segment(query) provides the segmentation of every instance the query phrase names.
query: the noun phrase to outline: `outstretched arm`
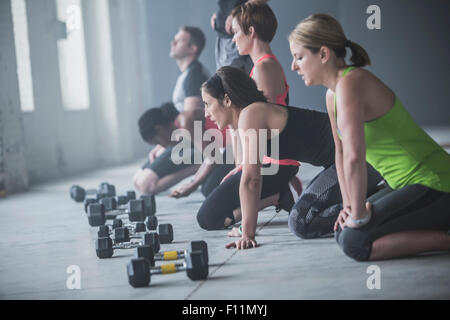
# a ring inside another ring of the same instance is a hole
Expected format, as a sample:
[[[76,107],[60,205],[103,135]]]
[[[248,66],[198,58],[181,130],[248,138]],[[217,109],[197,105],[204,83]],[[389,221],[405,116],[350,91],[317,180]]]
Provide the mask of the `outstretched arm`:
[[[197,171],[193,178],[190,182],[179,187],[172,192],[170,196],[176,198],[186,197],[196,190],[203,182],[208,176],[214,168],[215,164],[207,159],[205,159],[200,167]]]
[[[262,180],[261,171],[261,166],[259,144],[259,129],[267,129],[266,121],[267,117],[261,109],[255,108],[259,105],[255,104],[244,109],[241,113],[239,120],[239,133],[243,146],[243,153],[242,174],[239,188],[240,204],[242,215],[242,238],[227,245],[227,248],[235,247],[239,249],[245,249],[257,246],[255,239],[259,206],[259,201],[261,197]]]
[[[351,215],[353,219],[362,219],[366,214],[366,210],[365,203],[367,191],[367,171],[365,157],[364,115],[364,105],[361,95],[362,90],[360,82],[347,78],[343,78],[336,90],[337,94],[336,99],[339,107],[338,118],[338,127],[340,128],[342,136],[343,176],[345,182],[346,190],[351,211]]]

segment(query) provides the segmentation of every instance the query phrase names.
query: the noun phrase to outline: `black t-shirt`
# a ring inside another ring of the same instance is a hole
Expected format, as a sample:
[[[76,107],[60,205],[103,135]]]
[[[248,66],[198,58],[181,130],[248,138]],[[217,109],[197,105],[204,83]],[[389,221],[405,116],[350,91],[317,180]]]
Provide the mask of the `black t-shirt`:
[[[217,12],[216,11],[216,16],[215,29],[219,37],[224,38],[232,38],[233,35],[227,33],[225,29],[225,23],[227,18],[231,13],[234,8],[248,1],[246,0],[218,0],[218,6],[219,8]]]
[[[180,112],[184,111],[184,99],[188,97],[197,97],[201,96],[200,86],[209,78],[208,72],[198,60],[194,60],[188,67],[185,71],[180,74],[177,80],[173,93],[172,99],[176,109]]]

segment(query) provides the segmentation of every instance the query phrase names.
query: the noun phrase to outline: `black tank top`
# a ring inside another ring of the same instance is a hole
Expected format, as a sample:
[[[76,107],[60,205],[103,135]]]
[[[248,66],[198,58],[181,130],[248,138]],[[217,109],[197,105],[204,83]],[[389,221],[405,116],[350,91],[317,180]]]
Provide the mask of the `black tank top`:
[[[326,113],[294,107],[286,106],[288,113],[288,118],[286,126],[279,135],[279,155],[278,159],[293,159],[302,162],[308,163],[315,166],[328,167],[334,163],[335,159],[335,148],[329,118]],[[271,140],[267,140],[267,155],[271,157]]]

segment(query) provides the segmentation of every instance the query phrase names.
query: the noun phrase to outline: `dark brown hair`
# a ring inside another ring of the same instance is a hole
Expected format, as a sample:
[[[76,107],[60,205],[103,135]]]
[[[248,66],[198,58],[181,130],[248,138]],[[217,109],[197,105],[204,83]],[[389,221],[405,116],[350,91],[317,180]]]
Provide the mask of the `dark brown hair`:
[[[274,13],[270,7],[265,3],[251,2],[247,2],[233,9],[232,13],[232,17],[236,19],[244,34],[249,35],[249,28],[253,26],[258,37],[262,41],[270,43],[275,35],[277,28],[277,20]]]
[[[233,104],[238,108],[244,108],[255,102],[268,102],[262,91],[259,91],[254,80],[248,76],[248,74],[241,70],[233,67],[226,66],[221,68],[211,77],[207,81],[203,83],[201,88],[205,90],[211,96],[219,100],[223,100],[226,93]]]
[[[189,44],[197,46],[198,50],[197,53],[197,57],[199,57],[201,53],[205,46],[206,41],[205,38],[204,33],[199,28],[190,26],[183,26],[179,29],[186,32],[190,34],[190,39]]]

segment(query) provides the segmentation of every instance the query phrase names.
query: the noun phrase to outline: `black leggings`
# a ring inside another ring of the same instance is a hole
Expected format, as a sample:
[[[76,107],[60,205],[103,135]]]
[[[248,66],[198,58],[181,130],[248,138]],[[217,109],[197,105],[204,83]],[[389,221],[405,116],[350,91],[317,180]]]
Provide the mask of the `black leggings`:
[[[304,239],[332,236],[334,224],[342,208],[342,199],[335,164],[325,169],[317,175],[314,178],[300,196],[290,213],[288,223],[291,232],[297,236]],[[378,190],[377,186],[382,179],[381,175],[367,162],[367,197],[373,194]]]
[[[213,190],[205,200],[197,214],[197,220],[201,228],[208,230],[219,230],[225,228],[225,219],[230,218],[233,225],[235,222],[233,214],[233,210],[240,208],[239,188],[242,171],[241,171],[230,177],[223,183]],[[292,166],[280,166],[277,175],[264,175],[262,181],[261,200],[275,194],[284,192],[289,189],[288,184],[290,180],[298,171],[298,167]],[[287,207],[281,207],[289,211],[293,203]]]
[[[369,197],[368,201],[372,203],[372,217],[370,222],[366,225],[357,229],[345,227],[343,231],[339,227],[335,235],[336,240],[346,255],[358,261],[367,261],[370,256],[373,242],[380,237],[398,232],[427,230],[446,231],[450,229],[450,193],[440,192],[421,185],[416,184],[407,186],[397,190],[386,188]]]
[[[222,180],[229,172],[235,168],[235,164],[227,164],[223,163],[225,164],[216,164],[205,180],[202,184],[201,189],[202,194],[206,197],[208,197],[211,192],[218,186]]]

